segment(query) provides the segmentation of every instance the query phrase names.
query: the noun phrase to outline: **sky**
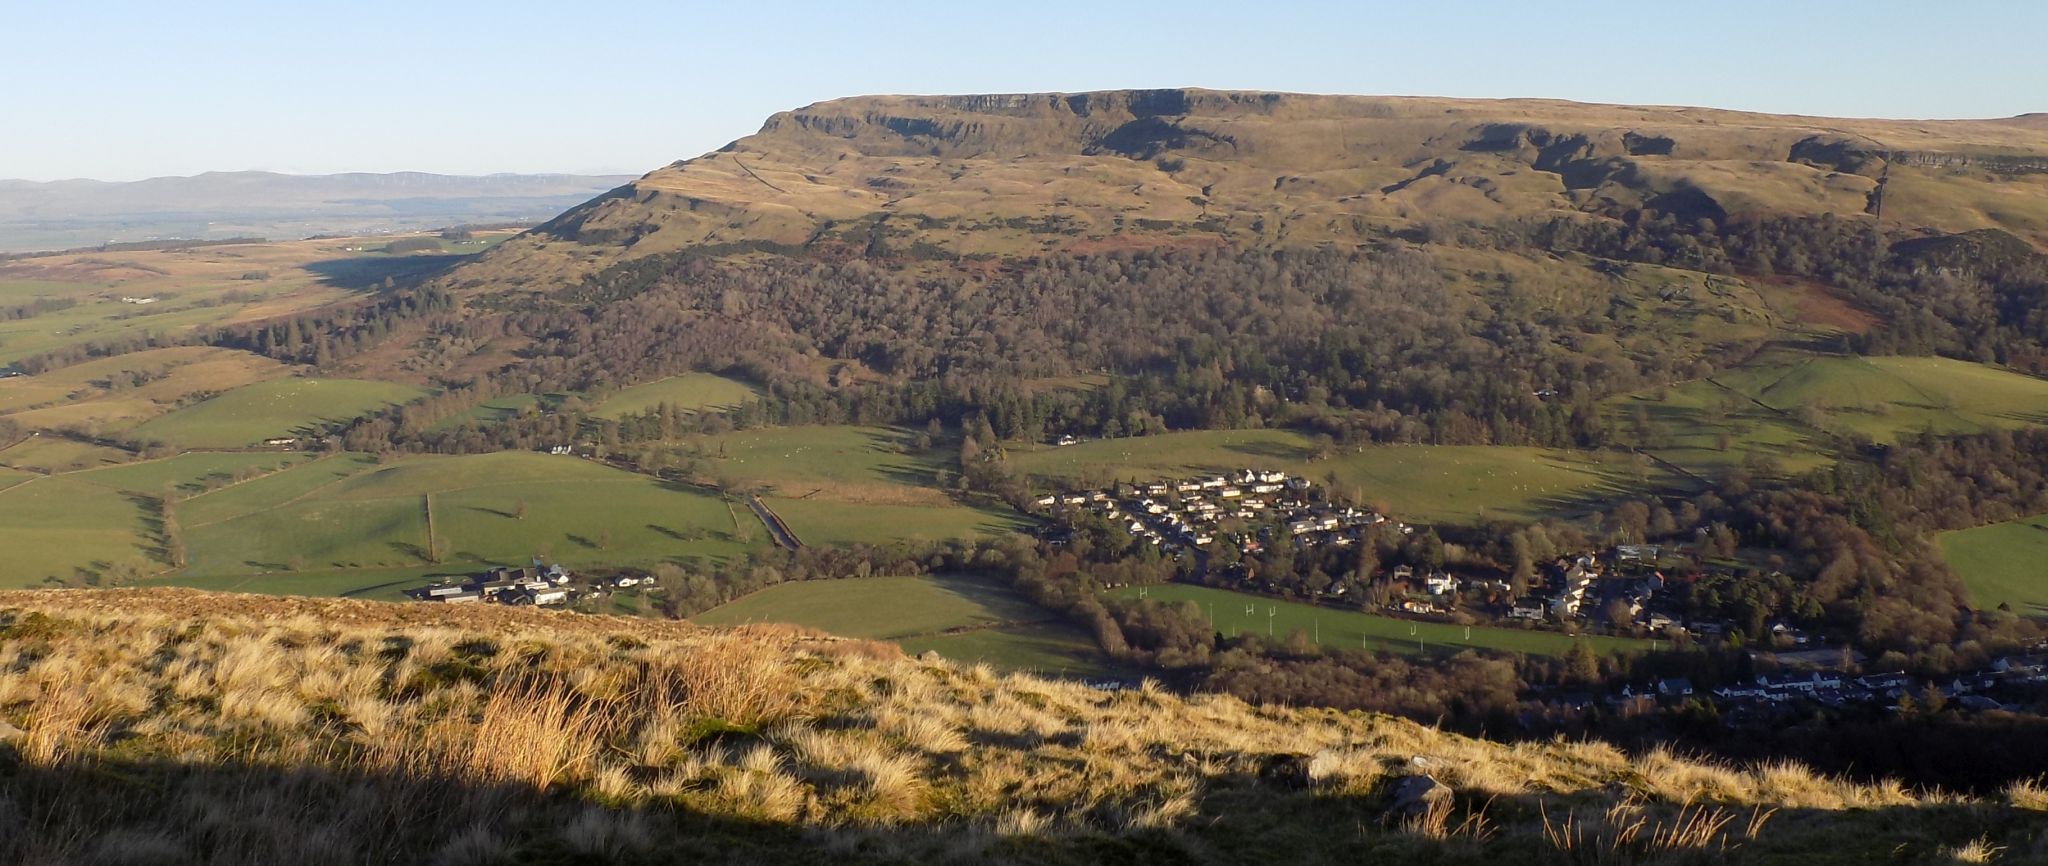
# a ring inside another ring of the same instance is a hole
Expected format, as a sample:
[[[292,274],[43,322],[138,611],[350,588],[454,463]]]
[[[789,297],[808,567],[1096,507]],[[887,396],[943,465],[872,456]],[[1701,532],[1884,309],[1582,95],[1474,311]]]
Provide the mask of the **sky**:
[[[343,3],[0,0],[0,178],[125,180],[215,170],[641,173],[754,132],[771,113],[841,96],[880,93],[1030,92],[1178,86],[1356,94],[1558,98],[1599,102],[1671,104],[1834,116],[1927,118],[1998,117],[2048,109],[2048,3],[1799,0],[1708,2],[1368,2],[962,2],[549,2],[441,0]]]

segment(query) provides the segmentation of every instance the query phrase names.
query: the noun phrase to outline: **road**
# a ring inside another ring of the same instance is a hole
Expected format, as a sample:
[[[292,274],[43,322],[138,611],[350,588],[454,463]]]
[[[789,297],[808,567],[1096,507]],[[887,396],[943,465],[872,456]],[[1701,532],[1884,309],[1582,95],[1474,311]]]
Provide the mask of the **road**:
[[[756,496],[748,496],[747,503],[751,510],[767,527],[777,545],[789,550],[797,550],[803,546],[786,524]]]

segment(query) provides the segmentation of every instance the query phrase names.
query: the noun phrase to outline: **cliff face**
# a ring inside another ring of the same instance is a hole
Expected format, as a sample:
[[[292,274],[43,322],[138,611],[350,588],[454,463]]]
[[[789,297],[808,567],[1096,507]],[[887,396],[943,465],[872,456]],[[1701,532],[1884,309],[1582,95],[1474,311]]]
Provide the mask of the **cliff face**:
[[[1172,90],[1063,94],[859,97],[825,102],[771,116],[760,131],[707,155],[670,164],[568,213],[457,276],[476,285],[568,279],[619,259],[686,248],[785,247],[833,244],[956,255],[1030,254],[1053,249],[1201,242],[1280,244],[1350,242],[1428,222],[1488,222],[1558,213],[1614,215],[1646,204],[1696,219],[1763,213],[1869,215],[1879,177],[1891,177],[1884,217],[1888,225],[1954,231],[1999,227],[2038,242],[2048,237],[2048,129],[2027,120],[1921,122],[1824,119],[1688,108],[1604,106],[1544,100],[1465,100]]]

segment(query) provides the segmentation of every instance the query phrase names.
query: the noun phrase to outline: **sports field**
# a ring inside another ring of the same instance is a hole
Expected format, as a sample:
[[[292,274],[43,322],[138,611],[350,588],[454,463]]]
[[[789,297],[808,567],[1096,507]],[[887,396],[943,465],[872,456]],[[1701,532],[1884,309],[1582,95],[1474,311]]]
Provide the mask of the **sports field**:
[[[1354,609],[1315,606],[1215,588],[1178,584],[1148,587],[1128,587],[1115,593],[1122,598],[1146,598],[1168,603],[1189,602],[1197,604],[1223,635],[1260,634],[1283,640],[1297,630],[1325,647],[1380,650],[1411,654],[1446,654],[1474,648],[1543,655],[1562,655],[1577,641],[1589,641],[1596,650],[1605,653],[1648,650],[1650,641],[1600,636],[1578,637],[1555,631],[1417,622],[1365,613]]]

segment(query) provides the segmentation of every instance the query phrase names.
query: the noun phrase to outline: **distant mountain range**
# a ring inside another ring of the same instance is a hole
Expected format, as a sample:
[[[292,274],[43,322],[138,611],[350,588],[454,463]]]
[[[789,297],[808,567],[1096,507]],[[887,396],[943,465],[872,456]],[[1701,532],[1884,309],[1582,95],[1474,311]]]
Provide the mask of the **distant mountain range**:
[[[162,177],[130,182],[0,180],[0,251],[73,248],[104,243],[176,238],[206,239],[244,235],[280,239],[328,233],[363,233],[434,228],[458,223],[540,221],[635,178],[627,175],[601,176],[563,174],[458,176],[414,172],[300,175],[249,171],[208,173],[187,177]]]

